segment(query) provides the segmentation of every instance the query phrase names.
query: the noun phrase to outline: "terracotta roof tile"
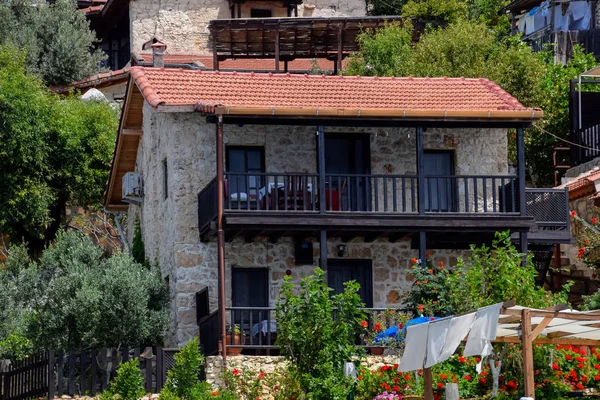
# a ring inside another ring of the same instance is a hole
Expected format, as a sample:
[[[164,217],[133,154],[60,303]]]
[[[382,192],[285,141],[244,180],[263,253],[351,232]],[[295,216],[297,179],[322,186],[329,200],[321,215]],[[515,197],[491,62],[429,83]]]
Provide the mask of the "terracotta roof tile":
[[[567,186],[569,193],[569,200],[571,201],[579,199],[587,196],[591,194],[596,194],[596,189],[595,182],[600,180],[600,170],[594,169],[595,170],[588,171],[584,173],[579,176],[574,180],[561,187]]]
[[[153,107],[191,105],[258,108],[332,109],[359,109],[411,110],[443,112],[481,112],[501,114],[506,111],[518,111],[531,116],[530,120],[541,117],[541,111],[524,107],[514,98],[494,83],[486,79],[444,78],[387,78],[248,73],[193,71],[180,69],[132,67],[131,74],[146,99]]]
[[[48,87],[52,92],[59,93],[65,93],[72,89],[86,89],[92,87],[106,86],[108,84],[113,84],[126,81],[129,75],[130,68],[127,67],[122,69],[94,75],[79,81],[74,82],[71,84],[67,85]]]

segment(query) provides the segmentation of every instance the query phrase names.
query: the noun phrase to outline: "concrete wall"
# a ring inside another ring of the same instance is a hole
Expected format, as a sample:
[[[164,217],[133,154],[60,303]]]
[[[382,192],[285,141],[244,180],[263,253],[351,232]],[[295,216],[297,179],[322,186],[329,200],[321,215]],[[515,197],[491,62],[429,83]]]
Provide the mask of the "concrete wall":
[[[204,287],[209,286],[212,309],[216,309],[217,281],[217,252],[215,240],[204,244],[199,239],[197,205],[197,194],[216,175],[215,126],[206,124],[204,117],[196,113],[159,113],[146,104],[144,108],[144,132],[138,153],[137,170],[141,172],[144,180],[144,200],[141,206],[131,206],[129,224],[133,223],[137,214],[140,218],[147,252],[151,260],[159,262],[164,276],[170,280],[173,313],[171,345],[182,344],[197,334],[194,294]],[[224,129],[225,145],[264,145],[267,172],[316,172],[316,152],[315,127],[226,125]],[[507,146],[506,131],[499,129],[468,129],[462,130],[430,129],[424,134],[425,149],[455,149],[456,174],[507,174]],[[345,258],[371,259],[373,264],[373,301],[375,308],[398,304],[398,296],[411,286],[410,259],[417,256],[417,252],[411,249],[409,240],[391,243],[386,238],[367,243],[360,237],[346,244]],[[287,237],[271,244],[266,238],[259,238],[250,244],[239,238],[226,245],[227,297],[229,303],[231,267],[268,267],[271,304],[275,304],[285,273],[289,270],[295,281],[310,274],[318,263],[319,245],[315,239],[313,264],[301,266],[295,266],[293,242]],[[414,129],[383,129],[327,128],[326,132],[362,132],[370,135],[372,172],[376,174],[416,174]],[[453,265],[460,251],[432,251],[433,259]],[[339,238],[331,238],[328,243],[329,258],[337,258],[336,245],[342,242]],[[168,197],[164,198],[164,160],[167,164]]]
[[[228,0],[132,0],[130,4],[131,44],[131,51],[135,53],[141,52],[143,43],[155,37],[160,39],[168,45],[168,52],[174,54],[179,53],[205,55],[211,53],[207,47],[209,33],[208,26],[209,21],[216,19],[228,19],[231,15]],[[316,0],[299,5],[298,17],[366,16],[366,8],[364,0]],[[272,9],[274,17],[287,17],[287,9],[282,6],[283,1],[272,1],[256,2],[252,1],[244,4],[242,10],[242,18],[250,18],[250,8],[257,8]]]

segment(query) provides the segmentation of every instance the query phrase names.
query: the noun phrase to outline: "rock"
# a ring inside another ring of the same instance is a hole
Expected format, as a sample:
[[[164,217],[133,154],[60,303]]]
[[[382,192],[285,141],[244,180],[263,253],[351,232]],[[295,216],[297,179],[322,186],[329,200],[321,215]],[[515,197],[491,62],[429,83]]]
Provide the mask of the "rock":
[[[97,89],[93,88],[92,88],[82,95],[80,97],[82,100],[87,101],[91,101],[106,102],[107,100],[103,93]]]

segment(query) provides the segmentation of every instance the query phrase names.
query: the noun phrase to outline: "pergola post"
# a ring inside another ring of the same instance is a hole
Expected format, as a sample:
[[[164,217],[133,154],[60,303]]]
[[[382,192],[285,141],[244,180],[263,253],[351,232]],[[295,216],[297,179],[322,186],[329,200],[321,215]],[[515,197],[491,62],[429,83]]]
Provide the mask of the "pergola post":
[[[216,148],[217,154],[216,158],[217,168],[217,236],[218,258],[218,295],[219,297],[218,306],[220,321],[219,327],[220,335],[220,347],[224,363],[226,360],[226,336],[225,293],[225,260],[223,220],[224,208],[224,158],[223,135],[223,118],[220,114],[217,118],[216,129]]]
[[[433,384],[432,373],[431,368],[424,368],[423,370],[424,388],[424,400],[434,400],[433,388]]]
[[[536,337],[532,337],[531,320],[530,310],[526,308],[522,310],[521,322],[522,328],[522,340],[521,338],[524,378],[524,393],[525,397],[534,398],[535,394],[534,369],[533,360],[533,341]]]

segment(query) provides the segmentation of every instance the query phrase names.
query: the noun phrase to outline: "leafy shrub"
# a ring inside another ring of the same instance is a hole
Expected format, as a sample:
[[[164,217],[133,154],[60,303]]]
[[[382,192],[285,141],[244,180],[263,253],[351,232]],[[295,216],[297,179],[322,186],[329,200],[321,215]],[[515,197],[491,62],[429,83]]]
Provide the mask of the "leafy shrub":
[[[161,399],[168,398],[172,396],[187,399],[192,399],[201,398],[202,394],[206,392],[200,382],[199,375],[204,362],[204,357],[200,352],[198,340],[199,339],[195,338],[190,341],[175,354],[175,365],[168,373],[163,393],[161,393]]]
[[[90,238],[78,232],[61,232],[52,246],[47,248],[37,260],[30,258],[23,246],[11,247],[5,269],[0,266],[0,305],[7,304],[10,308],[0,310],[0,339],[6,338],[11,333],[21,333],[32,342],[34,350],[49,348],[76,348],[133,346],[143,346],[160,343],[165,332],[168,321],[168,290],[157,270],[150,270],[134,261],[126,254],[118,253],[109,257],[104,256],[103,249],[95,245]]]
[[[446,268],[443,262],[439,262],[435,267],[432,260],[428,258],[424,267],[419,262],[417,259],[412,259],[413,265],[411,273],[416,280],[411,288],[404,296],[404,303],[408,309],[418,315],[421,314],[429,316],[438,316],[442,317],[454,314],[454,310],[451,298],[453,293],[451,284],[450,276],[456,273],[452,270]]]
[[[345,292],[331,296],[331,290],[325,282],[325,272],[316,267],[314,275],[304,278],[298,289],[293,285],[289,277],[285,278],[277,305],[277,318],[279,332],[277,342],[289,363],[290,372],[308,398],[317,400],[322,399],[332,400],[345,398],[351,385],[343,375],[343,365],[358,351],[354,344],[360,333],[360,323],[364,318],[364,313],[360,310],[363,305],[358,294],[359,285],[354,281],[345,283]]]
[[[144,384],[144,380],[139,366],[139,362],[136,358],[121,364],[117,370],[117,374],[113,381],[111,382],[110,393],[119,397],[119,399],[126,400],[137,400],[145,395]]]

